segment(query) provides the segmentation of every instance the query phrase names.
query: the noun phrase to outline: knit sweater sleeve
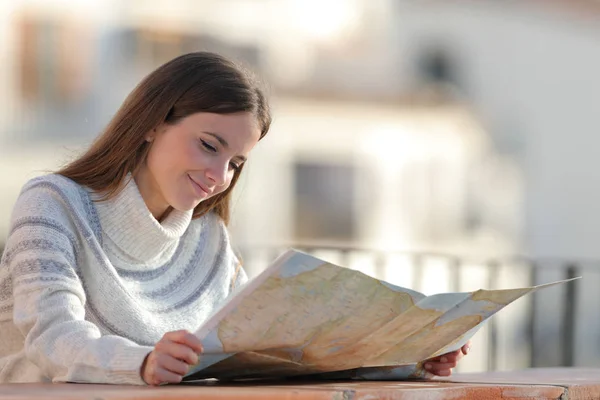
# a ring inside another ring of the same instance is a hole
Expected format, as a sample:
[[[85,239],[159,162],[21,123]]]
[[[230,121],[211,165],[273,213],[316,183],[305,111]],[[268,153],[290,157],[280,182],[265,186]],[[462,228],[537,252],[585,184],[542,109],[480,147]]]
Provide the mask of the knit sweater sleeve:
[[[111,335],[102,335],[98,327],[85,319],[86,294],[78,274],[77,261],[77,252],[84,238],[78,234],[71,214],[73,210],[64,199],[48,188],[34,187],[21,193],[14,210],[3,262],[9,269],[12,278],[14,307],[13,322],[25,338],[24,347],[27,358],[33,363],[53,382],[77,382],[125,384],[145,384],[140,375],[140,366],[152,348],[139,345],[125,338]]]

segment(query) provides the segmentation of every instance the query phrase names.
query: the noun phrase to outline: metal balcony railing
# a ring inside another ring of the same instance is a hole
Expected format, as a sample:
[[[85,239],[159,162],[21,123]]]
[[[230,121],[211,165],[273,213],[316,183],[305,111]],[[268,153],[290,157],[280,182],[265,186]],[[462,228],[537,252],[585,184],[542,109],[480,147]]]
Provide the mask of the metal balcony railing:
[[[465,291],[461,284],[464,280],[465,270],[476,264],[478,268],[485,271],[485,283],[477,288],[496,289],[537,285],[552,281],[590,275],[600,278],[600,262],[577,262],[555,259],[533,259],[522,257],[493,258],[475,261],[454,255],[431,252],[385,251],[354,247],[297,244],[297,245],[281,247],[275,246],[250,249],[241,249],[240,254],[249,273],[252,277],[287,248],[291,247],[323,258],[338,265],[345,266],[351,265],[353,256],[362,255],[363,265],[375,278],[384,279],[390,269],[396,269],[391,259],[401,257],[405,260],[398,268],[405,269],[410,268],[411,281],[409,285],[400,285],[422,292],[427,279],[425,267],[430,259],[434,259],[445,266],[448,292]],[[526,316],[519,322],[524,333],[522,340],[528,349],[528,367],[561,366],[575,366],[575,354],[577,318],[578,314],[585,305],[579,300],[588,297],[597,297],[597,293],[580,293],[578,280],[567,284],[558,290],[553,288],[531,294],[516,302],[525,302]],[[487,370],[495,370],[499,368],[499,357],[502,350],[499,345],[499,322],[495,316],[487,321]],[[501,288],[501,276],[508,277],[504,282],[510,282],[510,276],[517,272],[523,277]],[[560,346],[553,359],[548,360],[548,348]],[[549,296],[554,298],[552,303],[559,303],[561,307],[554,307],[546,300]],[[556,293],[560,295],[560,299],[556,299]],[[549,331],[555,332],[550,336]]]

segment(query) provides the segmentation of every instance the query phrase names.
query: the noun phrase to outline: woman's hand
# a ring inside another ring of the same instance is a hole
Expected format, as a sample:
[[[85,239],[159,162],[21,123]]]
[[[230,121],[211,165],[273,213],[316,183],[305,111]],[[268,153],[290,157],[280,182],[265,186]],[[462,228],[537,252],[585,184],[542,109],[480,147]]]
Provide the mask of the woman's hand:
[[[192,334],[185,330],[167,332],[160,341],[155,346],[153,351],[148,354],[141,367],[141,378],[149,385],[159,385],[165,383],[179,383],[188,371],[190,366],[197,364],[199,356],[203,349],[202,345],[199,339]]]
[[[427,360],[423,363],[426,371],[434,375],[441,376],[450,376],[452,372],[452,368],[456,367],[457,363],[463,356],[468,354],[470,349],[471,343],[470,341],[459,350],[452,352]]]

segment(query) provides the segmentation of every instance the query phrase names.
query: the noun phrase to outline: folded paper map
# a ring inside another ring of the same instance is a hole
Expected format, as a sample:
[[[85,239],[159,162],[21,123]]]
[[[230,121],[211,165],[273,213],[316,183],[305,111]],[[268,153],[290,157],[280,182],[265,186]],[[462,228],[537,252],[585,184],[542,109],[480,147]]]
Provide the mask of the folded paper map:
[[[424,376],[421,361],[461,348],[477,331],[488,318],[518,298],[540,289],[563,283],[568,280],[538,286],[504,290],[480,290],[462,293],[446,293],[427,296],[412,290],[395,286],[351,269],[340,267],[297,250],[288,250],[255,278],[237,289],[228,299],[195,333],[205,348],[198,365],[192,367],[185,380],[212,378],[227,379],[269,378],[319,374],[324,376],[372,379],[404,379]]]

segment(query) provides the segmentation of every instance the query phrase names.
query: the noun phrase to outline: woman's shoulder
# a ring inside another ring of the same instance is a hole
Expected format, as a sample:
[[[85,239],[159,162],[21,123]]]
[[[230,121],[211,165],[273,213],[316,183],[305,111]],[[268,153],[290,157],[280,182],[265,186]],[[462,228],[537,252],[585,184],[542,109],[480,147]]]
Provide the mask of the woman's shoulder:
[[[31,179],[24,184],[21,193],[28,191],[35,188],[49,188],[54,189],[58,191],[70,191],[79,190],[83,188],[74,181],[62,175],[55,173],[50,173],[48,174],[42,175]]]
[[[59,174],[53,173],[36,177],[26,182],[23,186],[20,193],[19,198],[25,197],[28,198],[42,198],[46,200],[53,198],[57,199],[61,198],[66,201],[79,201],[81,196],[85,191],[84,187],[72,180]]]
[[[79,209],[83,210],[89,198],[89,196],[83,187],[70,179],[58,174],[46,174],[29,180],[23,186],[15,205],[14,214],[44,215],[46,217],[50,217],[56,213],[64,214],[74,212]]]

